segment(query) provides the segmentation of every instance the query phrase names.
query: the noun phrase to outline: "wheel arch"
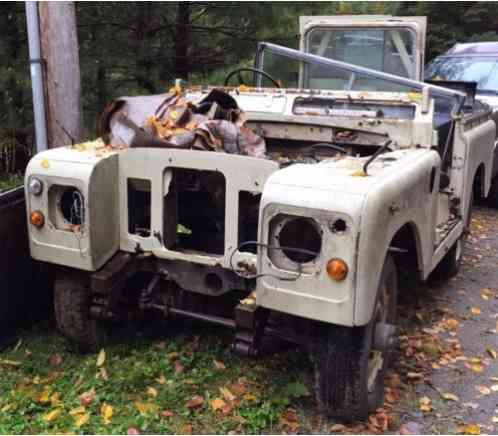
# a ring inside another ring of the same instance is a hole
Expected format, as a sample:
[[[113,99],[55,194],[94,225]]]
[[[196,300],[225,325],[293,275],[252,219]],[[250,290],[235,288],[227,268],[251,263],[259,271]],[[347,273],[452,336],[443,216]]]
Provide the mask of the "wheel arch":
[[[388,251],[393,257],[398,273],[401,271],[409,274],[415,276],[421,277],[424,263],[422,257],[422,246],[419,229],[415,222],[411,221],[408,221],[398,227],[398,229],[394,232],[389,244]]]
[[[383,267],[388,256],[392,257],[399,277],[401,271],[409,274],[412,278],[421,279],[424,263],[422,248],[422,242],[419,228],[416,222],[409,220],[401,222],[390,234],[385,240],[389,242],[378,252],[383,254],[378,256],[378,261],[370,262],[370,265],[375,262],[375,271],[371,276],[373,282],[378,283],[381,277]],[[376,293],[369,292],[365,285],[356,290],[361,293],[361,299],[357,293],[357,305],[355,308],[355,318],[354,325],[359,326],[366,325],[372,318],[374,310],[374,302],[376,298]],[[367,286],[371,289],[372,280]]]

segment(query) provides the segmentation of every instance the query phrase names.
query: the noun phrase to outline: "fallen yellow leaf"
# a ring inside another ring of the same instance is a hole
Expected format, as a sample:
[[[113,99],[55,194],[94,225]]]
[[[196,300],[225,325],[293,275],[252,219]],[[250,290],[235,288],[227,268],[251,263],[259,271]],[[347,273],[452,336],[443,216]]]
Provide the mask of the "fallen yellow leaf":
[[[481,313],[481,309],[478,307],[472,307],[471,309],[471,313],[474,315],[480,315]]]
[[[104,364],[106,360],[106,354],[104,349],[101,349],[98,355],[96,364],[98,368],[99,367],[102,367]]]
[[[491,394],[491,390],[487,387],[482,385],[479,385],[475,388],[483,395],[489,395]]]
[[[147,390],[147,394],[152,397],[155,398],[156,398],[158,394],[157,390],[153,387],[148,387]]]
[[[333,433],[338,432],[342,432],[348,429],[349,428],[342,424],[335,424],[330,427],[329,431]]]
[[[407,374],[407,378],[410,379],[414,380],[417,379],[422,379],[424,375],[423,373],[412,372],[408,372]]]
[[[76,415],[82,414],[86,412],[86,408],[83,406],[79,406],[69,411],[69,415],[73,416]]]
[[[493,293],[490,288],[484,288],[482,289],[481,290],[481,297],[485,300],[489,300]]]
[[[214,358],[213,363],[214,365],[217,370],[225,370],[226,368],[226,367],[223,362],[218,361],[215,359]]]
[[[179,353],[177,352],[170,352],[172,353],[168,353],[167,356],[169,360],[173,361],[177,359],[178,359],[179,355]]]
[[[11,403],[9,403],[7,404],[0,409],[0,411],[5,413],[6,412],[7,412],[13,408],[15,406]]]
[[[451,318],[450,318],[446,320],[446,325],[451,329],[457,329],[459,326],[459,321],[455,319]]]
[[[457,402],[459,401],[459,397],[454,394],[450,393],[442,393],[441,396],[443,399]]]
[[[497,352],[494,350],[490,348],[487,348],[486,350],[489,355],[494,359],[496,359],[498,356]]]
[[[476,424],[469,424],[461,426],[458,429],[460,433],[466,434],[469,435],[480,435],[480,429],[478,425]]]
[[[102,419],[103,423],[107,425],[111,423],[111,419],[113,415],[113,407],[105,403],[103,403],[100,409]]]
[[[256,396],[250,393],[246,393],[245,395],[244,393],[243,399],[246,401],[254,401],[258,398]]]
[[[224,387],[220,387],[219,390],[222,395],[226,401],[232,402],[233,401],[237,398],[236,397],[229,389]]]
[[[162,385],[166,383],[166,377],[165,379],[164,375],[160,375],[160,376],[155,379],[155,380],[157,383]]]
[[[51,422],[56,420],[60,415],[61,413],[61,409],[59,408],[57,409],[55,409],[43,415],[43,420],[47,422]]]
[[[481,363],[466,363],[465,366],[473,371],[477,373],[479,373],[483,372],[484,367],[483,366]]]
[[[0,364],[8,366],[19,366],[23,363],[16,361],[4,359],[0,359]]]
[[[74,416],[75,425],[79,428],[89,422],[90,418],[89,414],[87,413],[82,413],[84,414],[79,414]]]
[[[222,409],[226,404],[224,400],[220,398],[216,398],[211,401],[211,406],[214,412],[215,411]]]
[[[157,410],[157,406],[151,403],[147,402],[148,403],[144,403],[137,401],[133,403],[138,412],[143,416],[147,415],[149,413],[153,412]]]
[[[367,177],[367,173],[362,169],[360,169],[355,171],[350,175],[353,177]]]
[[[50,400],[50,388],[48,387],[44,387],[43,391],[38,395],[37,400],[40,403],[48,403]]]
[[[108,382],[109,378],[107,371],[105,367],[102,367],[100,368],[99,377]]]
[[[419,409],[424,412],[430,412],[432,409],[431,403],[431,399],[425,396],[419,399]]]
[[[60,394],[56,392],[57,393],[52,394],[50,398],[51,406],[55,408],[55,407],[59,406],[61,402],[60,399]]]

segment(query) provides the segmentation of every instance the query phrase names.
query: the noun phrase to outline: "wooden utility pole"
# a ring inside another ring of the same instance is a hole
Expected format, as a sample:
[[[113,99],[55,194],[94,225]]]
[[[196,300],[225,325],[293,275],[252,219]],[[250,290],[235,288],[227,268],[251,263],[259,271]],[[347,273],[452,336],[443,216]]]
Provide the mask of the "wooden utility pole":
[[[76,24],[75,7],[74,2],[49,2],[39,2],[39,9],[41,44],[42,57],[46,67],[46,97],[48,146],[52,148],[69,144],[73,141],[78,142],[83,139],[81,96],[81,85]]]

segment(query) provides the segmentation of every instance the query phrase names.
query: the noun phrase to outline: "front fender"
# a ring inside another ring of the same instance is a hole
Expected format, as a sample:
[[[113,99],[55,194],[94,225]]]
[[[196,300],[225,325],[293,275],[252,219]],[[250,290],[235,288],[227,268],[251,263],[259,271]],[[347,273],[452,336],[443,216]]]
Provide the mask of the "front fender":
[[[323,249],[313,272],[294,281],[278,280],[275,276],[287,275],[285,271],[275,268],[268,256],[267,250],[261,250],[258,261],[258,270],[263,276],[258,282],[256,299],[258,304],[264,307],[312,319],[348,326],[363,325],[369,321],[373,310],[380,273],[391,242],[397,231],[408,222],[415,229],[419,268],[423,276],[430,271],[433,239],[432,225],[436,212],[435,203],[439,180],[440,159],[437,153],[428,149],[393,152],[385,155],[369,167],[369,177],[356,177],[355,162],[347,160],[316,165],[296,165],[274,173],[268,180],[264,189],[261,206],[259,242],[267,243],[271,219],[279,213],[312,217],[323,229]],[[347,279],[342,283],[333,282],[326,274],[326,262],[333,257],[340,257],[348,263],[350,270]],[[326,224],[338,216],[345,216],[349,223],[348,234],[340,235],[332,233]]]
[[[415,236],[416,253],[408,253],[409,256],[417,256],[417,263],[421,278],[425,279],[430,272],[433,249],[435,215],[437,211],[436,203],[439,180],[440,156],[434,151],[426,150],[414,158],[407,160],[394,168],[391,174],[368,192],[362,213],[362,225],[358,248],[357,279],[354,321],[354,325],[364,325],[369,322],[373,313],[378,283],[384,262],[394,237],[403,226],[409,225]]]

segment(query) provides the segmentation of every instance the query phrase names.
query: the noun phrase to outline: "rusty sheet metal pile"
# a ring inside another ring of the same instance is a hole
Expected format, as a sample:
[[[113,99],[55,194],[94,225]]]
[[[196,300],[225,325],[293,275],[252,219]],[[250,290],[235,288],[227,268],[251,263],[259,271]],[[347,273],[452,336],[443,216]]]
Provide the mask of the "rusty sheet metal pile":
[[[189,100],[179,91],[173,93],[147,97],[127,97],[115,101],[105,112],[102,121],[102,132],[105,143],[117,148],[126,147],[165,147],[204,150],[240,154],[264,159],[266,153],[265,140],[245,125],[246,119],[245,113],[239,109],[235,100],[223,91],[214,89],[207,96],[197,103]]]

